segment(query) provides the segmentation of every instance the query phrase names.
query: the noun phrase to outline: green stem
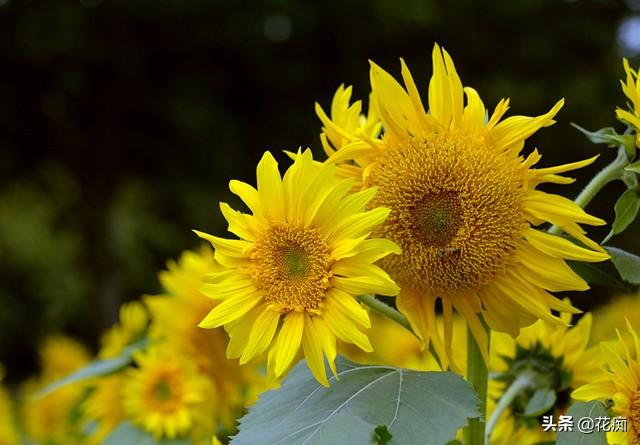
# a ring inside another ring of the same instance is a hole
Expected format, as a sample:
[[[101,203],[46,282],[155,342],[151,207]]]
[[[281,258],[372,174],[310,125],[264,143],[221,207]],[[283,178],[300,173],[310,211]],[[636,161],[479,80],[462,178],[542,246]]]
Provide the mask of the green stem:
[[[413,330],[408,319],[398,311],[390,306],[372,296],[368,295],[363,295],[358,298],[362,303],[368,306],[375,311],[399,324],[409,331],[415,335]]]
[[[587,185],[575,199],[574,202],[584,209],[602,188],[609,183],[616,180],[622,180],[625,175],[624,167],[629,164],[628,158],[624,147],[619,147],[617,157],[608,165],[593,177]],[[556,234],[560,234],[563,230],[554,224],[548,231],[548,233]]]
[[[487,423],[486,430],[486,436],[485,443],[489,444],[492,433],[500,418],[503,413],[511,404],[520,393],[534,385],[534,381],[532,377],[529,373],[525,372],[516,378],[505,392],[500,399]]]
[[[474,419],[470,419],[468,425],[464,431],[464,440],[465,445],[483,445],[485,436],[485,424],[487,395],[488,377],[488,370],[480,349],[471,330],[467,327],[467,379],[473,386],[480,401],[479,409],[481,417]],[[484,329],[487,331],[489,339],[490,332],[483,321]],[[488,351],[489,345],[484,345]]]

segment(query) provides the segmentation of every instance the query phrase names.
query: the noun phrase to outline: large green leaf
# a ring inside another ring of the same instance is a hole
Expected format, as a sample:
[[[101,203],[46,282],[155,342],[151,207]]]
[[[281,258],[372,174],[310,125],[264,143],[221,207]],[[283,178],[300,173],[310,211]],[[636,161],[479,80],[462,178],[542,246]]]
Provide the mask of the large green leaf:
[[[606,433],[602,431],[596,431],[595,427],[598,417],[608,417],[607,411],[603,404],[597,401],[590,402],[577,402],[572,405],[566,415],[572,417],[573,421],[573,431],[566,431],[558,432],[557,439],[557,445],[607,445]],[[580,422],[586,422],[582,419],[591,419],[593,426],[593,431],[587,432],[584,425],[580,427]],[[583,431],[580,431],[581,427]]]
[[[478,400],[471,386],[458,375],[448,372],[417,372],[386,366],[361,366],[338,357],[337,364],[339,382],[332,376],[330,380],[332,386],[327,388],[318,384],[310,372],[305,362],[298,364],[284,382],[281,388],[264,393],[259,400],[240,421],[240,432],[231,440],[233,445],[252,445],[375,444],[383,425],[391,435],[388,445],[399,445],[419,443],[426,445],[442,445],[455,438],[456,431],[467,424],[467,419],[479,417]]]
[[[36,393],[36,397],[42,397],[66,385],[76,382],[82,381],[91,378],[111,374],[123,368],[131,363],[134,352],[145,347],[147,343],[147,339],[142,339],[127,346],[119,356],[109,359],[104,359],[92,361],[86,366],[67,376],[46,386]]]
[[[161,439],[157,440],[149,433],[135,426],[126,420],[125,422],[120,423],[118,427],[110,433],[108,437],[103,441],[102,445],[187,445],[191,443],[189,439],[185,438],[177,439]]]
[[[611,261],[614,265],[622,278],[631,284],[640,285],[640,256],[631,253],[619,248],[607,246],[606,249],[611,256]]]
[[[604,244],[613,236],[623,232],[635,219],[640,209],[640,189],[638,186],[634,186],[623,193],[615,204],[615,218],[611,230],[607,236],[603,241]]]

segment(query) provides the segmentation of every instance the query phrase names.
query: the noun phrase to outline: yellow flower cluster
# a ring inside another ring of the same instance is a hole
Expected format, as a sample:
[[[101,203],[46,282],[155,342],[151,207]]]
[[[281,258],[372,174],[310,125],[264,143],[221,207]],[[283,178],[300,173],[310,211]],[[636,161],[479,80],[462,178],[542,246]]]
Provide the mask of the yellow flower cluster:
[[[287,154],[291,162],[282,170],[272,153],[266,151],[256,167],[256,186],[232,179],[228,187],[247,207],[243,212],[220,202],[231,238],[195,231],[211,245],[185,253],[158,276],[164,292],[121,305],[118,323],[103,334],[93,366],[104,370],[84,379],[73,373],[86,366],[91,356],[84,347],[65,337],[51,337],[41,349],[41,374],[19,390],[19,420],[29,441],[48,445],[99,444],[128,427],[160,440],[182,439],[193,444],[215,444],[235,431],[237,420],[265,389],[274,387],[302,357],[317,381],[327,387],[337,381],[336,358],[339,353],[359,362],[377,363],[419,370],[453,370],[464,374],[468,334],[496,379],[489,384],[488,415],[492,445],[537,443],[554,439],[526,409],[536,387],[544,387],[552,399],[543,413],[563,415],[573,399],[613,401],[613,411],[630,419],[629,432],[611,435],[612,443],[629,444],[640,442],[640,342],[634,329],[640,317],[628,311],[628,304],[638,305],[635,295],[595,313],[594,342],[608,338],[626,317],[626,329],[615,341],[591,346],[592,314],[585,314],[571,326],[578,309],[556,292],[588,290],[588,284],[567,262],[601,262],[610,255],[586,235],[583,225],[599,226],[606,223],[567,198],[538,189],[543,183],[568,184],[574,180],[561,174],[592,164],[595,158],[553,167],[537,167],[542,155],[535,149],[523,155],[526,140],[540,129],[552,125],[564,102],[560,100],[541,116],[506,116],[510,100],[502,99],[491,112],[474,89],[463,85],[450,55],[436,44],[432,52],[433,74],[423,94],[401,59],[402,84],[376,64],[371,62],[369,108],[364,115],[362,101],[352,101],[352,87],[339,86],[327,113],[319,104],[315,110],[323,125],[320,141],[327,158],[320,163],[309,149]],[[631,111],[617,110],[618,118],[640,129],[640,80],[625,60],[627,79],[622,89],[632,103]],[[0,445],[16,445],[19,440],[9,393],[0,387]],[[386,295],[405,319],[405,327],[367,309],[367,298]],[[499,400],[517,380],[522,394],[505,405]],[[574,240],[551,233],[544,225],[551,224]],[[521,371],[537,371],[531,381],[522,380]],[[50,385],[65,378],[71,382],[52,390]]]

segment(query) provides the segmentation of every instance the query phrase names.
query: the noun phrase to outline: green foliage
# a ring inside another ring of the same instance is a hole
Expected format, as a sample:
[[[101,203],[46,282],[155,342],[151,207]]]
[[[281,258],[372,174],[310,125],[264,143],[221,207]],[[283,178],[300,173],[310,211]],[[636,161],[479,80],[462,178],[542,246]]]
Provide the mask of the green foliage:
[[[554,389],[547,387],[536,389],[526,406],[523,415],[527,417],[537,417],[552,409],[557,399],[556,391]]]
[[[149,433],[135,426],[129,422],[123,422],[104,440],[103,445],[123,445],[127,444],[144,445],[188,445],[192,442],[187,438],[177,439],[156,439]]]
[[[453,439],[457,430],[465,425],[468,419],[479,417],[478,406],[479,402],[470,385],[459,376],[449,372],[417,372],[385,366],[362,366],[338,357],[337,364],[338,380],[333,377],[329,388],[319,385],[310,372],[305,362],[298,364],[290,373],[280,389],[265,393],[240,422],[240,432],[231,440],[233,445],[264,443],[295,444],[355,443],[360,444],[380,442],[376,435],[385,432],[392,436],[388,445],[418,443],[429,445],[440,445]]]
[[[629,165],[624,169],[627,171],[628,171],[636,173],[640,173],[640,161],[637,161]]]
[[[594,132],[589,131],[574,123],[570,124],[585,135],[589,140],[595,144],[607,144],[608,147],[612,147],[623,146],[629,159],[634,159],[636,151],[635,142],[635,137],[632,135],[619,135],[613,127],[606,127]]]
[[[147,344],[147,339],[142,339],[131,344],[125,348],[119,356],[108,359],[99,359],[91,362],[86,366],[63,378],[46,386],[37,393],[35,396],[42,397],[64,386],[72,383],[86,380],[95,377],[104,376],[119,371],[131,363],[133,359],[133,354],[137,351],[144,348]]]
[[[616,268],[622,279],[629,283],[636,285],[640,285],[640,256],[631,253],[619,248],[610,246],[605,248],[611,256],[611,261]]]
[[[595,431],[588,433],[581,433],[577,427],[577,422],[583,418],[591,418],[595,422],[597,417],[608,416],[607,411],[603,404],[597,401],[590,402],[576,402],[570,408],[567,413],[568,416],[572,416],[574,423],[573,431],[566,431],[558,432],[556,445],[607,445],[606,433],[601,431]]]
[[[623,193],[615,204],[615,218],[611,230],[607,236],[603,241],[603,243],[607,242],[612,236],[622,233],[635,219],[640,209],[640,187],[636,185]]]

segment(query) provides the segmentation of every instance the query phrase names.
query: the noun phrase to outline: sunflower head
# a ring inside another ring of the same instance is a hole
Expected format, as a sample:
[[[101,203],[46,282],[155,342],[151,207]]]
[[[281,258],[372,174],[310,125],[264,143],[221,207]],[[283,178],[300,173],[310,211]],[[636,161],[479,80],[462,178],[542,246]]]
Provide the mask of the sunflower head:
[[[492,368],[494,379],[490,381],[489,390],[492,401],[499,400],[506,389],[519,377],[524,374],[530,376],[532,384],[515,398],[501,420],[501,427],[497,429],[493,437],[492,443],[510,443],[509,438],[517,434],[523,437],[520,443],[524,443],[524,437],[537,438],[533,443],[553,439],[552,435],[543,433],[540,423],[540,416],[564,414],[568,408],[572,389],[594,379],[599,374],[599,365],[596,348],[588,348],[592,319],[591,314],[585,314],[573,328],[539,320],[531,326],[524,328],[515,340],[509,336],[501,333],[495,333],[492,337]],[[554,402],[545,413],[530,414],[528,406],[536,391],[541,389],[550,390],[553,394]],[[569,314],[563,314],[562,318],[568,325],[571,321]]]
[[[617,341],[605,342],[600,343],[600,358],[604,365],[601,375],[590,382],[576,389],[572,394],[573,399],[584,401],[599,400],[610,404],[613,415],[627,418],[627,431],[614,431],[607,433],[608,442],[615,445],[628,445],[640,443],[640,339],[631,324],[627,319],[626,327],[627,335],[623,336],[619,331]]]
[[[200,323],[201,327],[212,328],[224,325],[231,338],[226,354],[244,364],[268,349],[268,367],[272,375],[279,377],[290,367],[301,347],[313,373],[321,383],[328,385],[324,364],[325,355],[332,369],[336,354],[336,337],[367,351],[371,350],[370,342],[358,327],[370,327],[368,314],[356,300],[356,296],[366,294],[394,295],[398,288],[385,272],[374,263],[389,254],[400,252],[395,244],[383,239],[371,239],[367,236],[387,217],[389,210],[385,208],[364,209],[376,193],[374,188],[349,195],[353,180],[337,178],[334,166],[315,163],[308,149],[294,156],[294,161],[282,178],[275,160],[267,151],[257,166],[257,189],[240,181],[231,181],[230,190],[242,198],[252,214],[239,213],[223,203],[221,209],[229,224],[229,231],[241,238],[229,240],[197,232],[199,236],[210,241],[215,249],[215,257],[224,270],[204,276],[203,294],[221,302]]]
[[[626,75],[626,79],[621,81],[622,91],[629,101],[627,110],[619,107],[616,110],[616,114],[617,118],[631,126],[635,129],[636,137],[636,146],[640,148],[640,80],[638,76],[638,71],[630,67],[628,60],[624,57],[623,64]]]
[[[575,308],[555,298],[549,291],[584,290],[589,286],[566,265],[565,260],[602,261],[608,257],[599,245],[588,239],[579,224],[603,225],[604,221],[587,214],[570,200],[537,190],[537,186],[546,182],[565,184],[573,181],[558,174],[590,164],[594,159],[556,167],[534,169],[541,157],[535,149],[527,158],[520,154],[527,138],[540,129],[550,125],[563,104],[562,99],[546,113],[537,117],[515,116],[503,119],[509,107],[509,100],[501,100],[487,120],[487,110],[475,89],[463,86],[450,55],[436,45],[433,51],[433,73],[428,88],[428,110],[406,64],[401,60],[403,86],[376,64],[371,64],[372,103],[381,118],[384,130],[380,137],[366,136],[360,133],[335,147],[327,162],[349,171],[366,188],[373,187],[379,190],[368,206],[390,208],[390,216],[374,231],[374,235],[392,240],[402,248],[402,255],[385,257],[380,264],[401,287],[397,302],[398,307],[409,319],[415,331],[426,341],[431,341],[446,365],[451,355],[452,316],[454,308],[463,315],[480,346],[488,344],[481,317],[494,329],[517,337],[520,328],[540,319],[563,323],[553,312],[578,312]],[[581,246],[536,228],[545,223],[554,224],[579,241]],[[339,119],[328,120],[325,113],[320,113],[327,139],[340,125]],[[435,309],[438,298],[442,303],[445,325],[443,332],[436,328]],[[488,351],[485,345],[481,350],[488,359]]]
[[[55,336],[47,339],[40,349],[40,355],[42,374],[42,379],[50,382],[61,378],[80,368],[88,362],[90,358],[90,353],[85,347],[76,341],[68,337],[60,336]]]
[[[164,437],[172,439],[187,434],[192,427],[206,395],[206,382],[189,361],[180,358],[170,351],[157,348],[144,352],[138,353],[135,357],[137,368],[130,369],[122,389],[123,397],[122,401],[125,414],[130,418],[132,422],[141,426],[158,438]]]
[[[168,262],[168,270],[160,273],[160,277],[165,293],[154,296],[147,296],[143,299],[150,312],[152,321],[149,330],[149,336],[155,342],[194,363],[199,371],[216,389],[216,398],[207,423],[211,423],[211,419],[218,420],[229,430],[233,429],[238,413],[247,405],[253,402],[258,393],[265,388],[266,382],[259,369],[260,362],[250,366],[240,367],[237,360],[227,360],[225,352],[229,338],[223,328],[205,329],[196,326],[214,308],[216,303],[202,294],[200,289],[204,275],[222,271],[221,267],[214,259],[213,251],[209,245],[196,252],[188,251],[183,253],[177,262],[172,261]]]

